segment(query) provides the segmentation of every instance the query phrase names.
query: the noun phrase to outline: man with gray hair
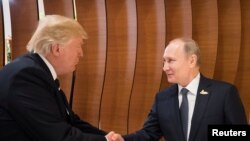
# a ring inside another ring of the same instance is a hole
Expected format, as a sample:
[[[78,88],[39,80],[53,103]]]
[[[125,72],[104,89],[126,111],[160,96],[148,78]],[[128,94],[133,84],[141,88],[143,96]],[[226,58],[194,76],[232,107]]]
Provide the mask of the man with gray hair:
[[[187,38],[178,38],[169,42],[164,52],[163,57],[164,62],[163,71],[166,73],[168,82],[173,84],[168,88],[160,92],[156,95],[155,100],[142,129],[121,138],[119,134],[114,134],[114,140],[119,141],[158,141],[162,136],[167,141],[208,141],[208,125],[220,124],[224,125],[243,124],[247,125],[247,121],[245,111],[237,89],[234,85],[228,83],[207,78],[201,74],[199,70],[200,66],[200,51],[198,45],[193,39]]]

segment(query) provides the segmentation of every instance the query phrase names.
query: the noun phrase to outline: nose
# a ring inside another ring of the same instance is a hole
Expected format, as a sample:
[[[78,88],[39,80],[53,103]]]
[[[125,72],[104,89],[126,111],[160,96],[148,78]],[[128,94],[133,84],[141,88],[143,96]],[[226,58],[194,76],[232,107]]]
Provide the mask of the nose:
[[[169,68],[169,67],[168,63],[164,62],[163,65],[163,71],[167,71]]]
[[[79,57],[81,57],[81,59],[84,55],[83,50],[84,49],[80,48],[79,53]]]

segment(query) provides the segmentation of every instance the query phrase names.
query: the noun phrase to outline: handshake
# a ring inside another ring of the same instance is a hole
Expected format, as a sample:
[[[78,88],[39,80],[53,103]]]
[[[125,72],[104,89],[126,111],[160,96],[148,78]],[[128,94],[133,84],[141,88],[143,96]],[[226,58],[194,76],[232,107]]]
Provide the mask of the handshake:
[[[120,134],[113,132],[115,131],[111,131],[105,136],[107,140],[108,141],[124,141],[124,140]]]

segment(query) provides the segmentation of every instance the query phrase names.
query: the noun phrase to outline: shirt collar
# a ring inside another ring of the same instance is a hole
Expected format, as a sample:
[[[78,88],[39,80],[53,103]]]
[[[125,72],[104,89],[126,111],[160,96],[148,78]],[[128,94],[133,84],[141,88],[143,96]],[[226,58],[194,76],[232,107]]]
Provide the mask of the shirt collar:
[[[48,60],[43,56],[40,54],[38,54],[42,59],[45,63],[49,69],[52,75],[54,80],[57,78],[57,75],[55,70]]]
[[[194,79],[186,86],[188,87],[184,87],[188,89],[191,94],[196,95],[197,95],[197,92],[200,80],[200,73],[198,73]],[[183,87],[179,85],[178,86],[179,94],[180,92]]]

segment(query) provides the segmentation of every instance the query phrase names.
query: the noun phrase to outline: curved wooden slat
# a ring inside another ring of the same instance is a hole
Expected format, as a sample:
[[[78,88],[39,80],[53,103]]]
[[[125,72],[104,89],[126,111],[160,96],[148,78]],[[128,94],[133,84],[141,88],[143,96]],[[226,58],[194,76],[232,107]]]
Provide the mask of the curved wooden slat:
[[[137,4],[138,26],[138,42],[135,75],[131,98],[130,102],[128,130],[129,133],[133,132],[141,128],[150,109],[156,93],[159,89],[161,81],[162,67],[162,56],[164,51],[165,45],[165,34],[166,36],[165,29],[166,25],[165,24],[165,13],[164,0],[136,0]]]
[[[72,0],[62,0],[58,1],[54,0],[42,0],[44,1],[45,13],[46,15],[55,14],[63,15],[71,18],[74,18],[73,5],[73,4]]]
[[[240,42],[241,36],[241,18],[240,5],[240,1],[232,0],[219,0],[218,3],[218,13],[219,25],[218,29],[219,37],[218,41],[217,58],[215,69],[214,78],[217,79],[226,81],[234,84],[236,76],[239,60],[240,49],[241,41]]]
[[[106,56],[107,36],[106,21],[106,17],[105,0],[76,0],[77,18],[80,23],[85,27],[88,33],[89,38],[87,41],[86,47],[83,48],[84,52],[84,57],[76,71],[76,76],[74,104],[73,106],[75,110],[82,118],[96,126],[100,125],[99,124],[100,109],[102,92],[104,80],[105,70]]]
[[[72,1],[68,0],[56,1],[46,0],[42,0],[44,1],[44,5],[45,15],[56,14],[62,15],[65,16],[72,18],[74,18],[73,5]],[[72,73],[68,74],[66,74],[62,76],[59,76],[60,83],[62,88],[63,89],[65,94],[68,100],[70,96],[71,87]]]
[[[167,35],[166,37],[166,41],[172,40],[173,38],[185,36],[186,37],[192,37],[192,21],[191,4],[191,0],[169,0],[165,1],[166,11],[166,31]]]
[[[218,15],[217,4],[217,0],[207,0],[203,1],[197,0],[192,0],[192,7],[193,35],[193,39],[196,40],[201,50],[201,73],[208,77],[213,78],[214,71],[215,67],[217,53],[218,35]]]
[[[26,52],[26,46],[32,35],[36,27],[38,22],[38,18],[37,5],[36,1],[24,0],[23,1],[17,0],[12,0],[10,3],[10,11],[12,30],[12,56],[14,60],[17,57]]]
[[[240,94],[242,100],[244,104],[245,109],[249,120],[249,125],[250,123],[250,94],[249,96],[250,89],[249,85],[250,79],[250,57],[249,59],[250,49],[250,25],[250,1],[248,0],[241,0],[241,20],[242,32],[241,41],[240,56],[238,66],[238,70],[236,74],[236,84]]]
[[[105,78],[101,107],[100,123],[100,127],[106,130],[113,130],[120,133],[127,133],[127,120],[128,114],[129,100],[133,82],[136,54],[137,29],[136,12],[136,6],[134,0],[119,0],[121,1],[113,0],[106,0],[107,12],[108,42],[106,67]]]
[[[182,37],[192,37],[192,19],[191,0],[167,0],[166,2],[165,0],[166,16],[166,43],[167,45],[169,41],[175,38]],[[161,85],[160,90],[161,90],[169,86],[170,85],[167,81],[167,79],[165,73],[163,73],[162,76]]]

